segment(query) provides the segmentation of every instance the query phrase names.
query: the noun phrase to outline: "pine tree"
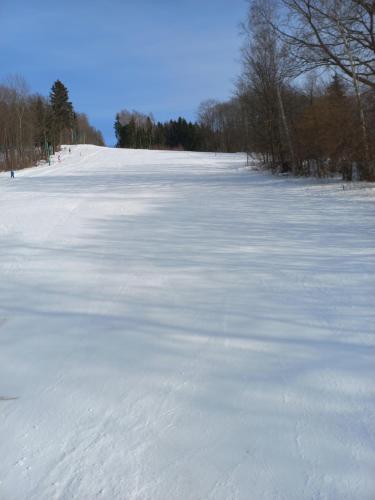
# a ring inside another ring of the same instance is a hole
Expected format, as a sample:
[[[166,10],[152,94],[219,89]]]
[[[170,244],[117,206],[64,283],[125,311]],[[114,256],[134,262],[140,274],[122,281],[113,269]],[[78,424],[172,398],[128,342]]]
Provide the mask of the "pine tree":
[[[54,147],[62,143],[62,134],[64,130],[71,129],[73,124],[73,108],[72,104],[69,100],[68,90],[60,80],[56,80],[51,89],[50,96],[52,127],[53,143]]]
[[[341,78],[335,73],[330,83],[327,88],[327,94],[331,99],[342,100],[346,97],[346,92],[344,84]]]
[[[115,125],[114,123],[115,134],[117,141],[116,147],[120,148],[124,147],[124,144],[122,138],[122,133],[123,127],[120,122],[120,116],[117,112],[116,116]]]

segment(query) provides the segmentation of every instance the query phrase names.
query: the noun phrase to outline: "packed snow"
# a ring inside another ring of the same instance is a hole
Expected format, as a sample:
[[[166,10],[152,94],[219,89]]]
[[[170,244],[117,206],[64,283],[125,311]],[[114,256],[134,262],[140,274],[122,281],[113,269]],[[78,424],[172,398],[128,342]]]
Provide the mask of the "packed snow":
[[[375,199],[373,189],[333,182],[283,178],[247,168],[243,155],[118,150],[88,146],[66,147],[52,165],[16,172],[14,180],[6,173],[0,174],[0,500],[145,500],[375,500]]]

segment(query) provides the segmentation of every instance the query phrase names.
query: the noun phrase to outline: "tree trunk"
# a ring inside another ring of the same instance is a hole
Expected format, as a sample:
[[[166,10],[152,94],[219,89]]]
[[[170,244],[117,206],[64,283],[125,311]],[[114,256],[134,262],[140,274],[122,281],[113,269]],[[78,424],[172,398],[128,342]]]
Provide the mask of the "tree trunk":
[[[277,95],[280,112],[281,118],[283,125],[284,131],[286,138],[290,155],[292,166],[291,164],[292,170],[292,174],[295,175],[296,173],[296,166],[295,155],[288,124],[286,116],[282,98],[279,84],[276,85],[277,91]]]

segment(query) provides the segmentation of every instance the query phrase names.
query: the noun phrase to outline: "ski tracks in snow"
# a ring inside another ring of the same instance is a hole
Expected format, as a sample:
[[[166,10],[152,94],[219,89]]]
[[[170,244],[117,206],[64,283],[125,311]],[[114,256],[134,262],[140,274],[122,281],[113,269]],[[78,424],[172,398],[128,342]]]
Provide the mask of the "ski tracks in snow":
[[[370,295],[374,266],[370,259],[371,223],[369,200],[355,202],[332,186],[320,191],[312,185],[243,170],[243,156],[113,150],[78,147],[61,164],[22,172],[5,190],[0,231],[2,237],[0,338],[4,355],[1,366],[0,431],[3,466],[0,476],[0,495],[17,500],[91,500],[95,499],[172,500],[299,500],[307,498],[337,500],[371,500],[374,444],[372,413],[375,397],[369,381],[373,373],[370,362],[374,347],[370,327]]]

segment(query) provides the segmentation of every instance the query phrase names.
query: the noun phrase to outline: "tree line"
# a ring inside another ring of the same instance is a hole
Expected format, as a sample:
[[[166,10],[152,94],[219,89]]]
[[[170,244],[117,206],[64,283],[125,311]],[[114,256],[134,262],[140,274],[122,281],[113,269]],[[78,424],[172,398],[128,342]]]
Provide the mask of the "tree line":
[[[102,133],[90,125],[87,115],[75,111],[73,106],[69,99],[69,92],[63,83],[57,79],[53,85],[48,98],[30,92],[26,83],[22,77],[12,77],[5,83],[0,85],[0,170],[14,170],[35,164],[41,160],[46,160],[59,149],[61,144],[69,144],[86,143],[104,145]]]
[[[151,116],[140,118],[138,113],[121,112],[117,115],[115,127],[119,147],[156,147],[228,152],[254,152],[271,171],[303,175],[324,176],[341,174],[347,181],[354,177],[375,181],[375,2],[371,0],[248,0],[248,14],[242,26],[244,41],[242,52],[242,72],[236,84],[233,97],[224,103],[209,99],[199,106],[197,123],[188,123],[181,118],[177,122],[155,123]]]
[[[123,110],[116,115],[115,127],[115,131],[117,142],[117,147],[123,148],[144,149],[160,149],[183,150],[200,151],[203,147],[203,135],[201,126],[197,123],[192,123],[181,117],[176,120],[171,120],[164,123],[156,122],[151,114],[147,115],[134,111]]]
[[[241,136],[242,133],[238,106],[234,99],[228,103],[220,103],[213,100],[209,100],[201,104],[199,111],[199,121],[191,122],[182,117],[162,123],[155,121],[152,114],[147,115],[136,111],[123,110],[117,114],[114,127],[117,141],[116,147],[121,148],[144,149],[156,149],[223,152],[244,151],[244,143]]]
[[[208,102],[201,105],[200,118],[211,132],[211,150],[218,147],[224,151],[242,150],[258,154],[266,166],[276,172],[289,172],[295,175],[308,175],[323,176],[340,174],[349,181],[354,177],[375,181],[375,2],[363,0],[250,0],[247,19],[243,26],[245,41],[242,54],[243,70],[237,83],[235,97],[226,103]]]

